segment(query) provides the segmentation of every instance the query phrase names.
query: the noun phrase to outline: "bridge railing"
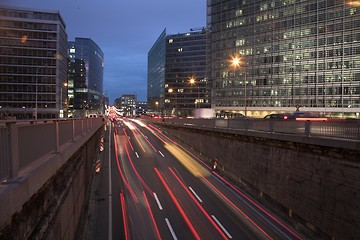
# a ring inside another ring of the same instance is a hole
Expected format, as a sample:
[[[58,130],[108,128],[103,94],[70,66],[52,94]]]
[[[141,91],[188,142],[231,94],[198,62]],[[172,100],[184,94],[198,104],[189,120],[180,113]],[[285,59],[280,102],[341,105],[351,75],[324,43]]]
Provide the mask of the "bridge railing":
[[[154,118],[150,120],[170,124],[215,128],[236,129],[250,131],[259,131],[273,133],[294,134],[308,136],[308,137],[315,136],[360,140],[360,120],[326,120],[316,121],[316,119],[303,121],[293,120],[262,119],[253,119],[249,118],[235,119],[215,119],[217,118],[210,119],[188,118]]]
[[[4,121],[0,122],[0,182],[10,178],[15,178],[18,176],[18,172],[35,161],[47,155],[48,154],[57,153],[64,144],[68,143],[85,134],[89,131],[99,127],[104,124],[103,118],[86,118],[84,119],[54,119],[35,122],[33,121]]]

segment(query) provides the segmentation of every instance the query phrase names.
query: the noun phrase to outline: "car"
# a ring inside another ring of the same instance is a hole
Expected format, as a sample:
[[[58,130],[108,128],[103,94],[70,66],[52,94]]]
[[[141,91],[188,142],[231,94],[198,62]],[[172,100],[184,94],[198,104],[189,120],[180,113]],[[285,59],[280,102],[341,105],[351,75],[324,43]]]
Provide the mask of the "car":
[[[288,119],[295,119],[299,120],[304,119],[302,120],[315,119],[326,119],[322,113],[318,112],[302,112],[298,111],[293,113],[288,116]]]
[[[275,114],[269,114],[264,117],[266,119],[278,119],[287,120],[289,118],[289,114],[285,113],[277,113]]]

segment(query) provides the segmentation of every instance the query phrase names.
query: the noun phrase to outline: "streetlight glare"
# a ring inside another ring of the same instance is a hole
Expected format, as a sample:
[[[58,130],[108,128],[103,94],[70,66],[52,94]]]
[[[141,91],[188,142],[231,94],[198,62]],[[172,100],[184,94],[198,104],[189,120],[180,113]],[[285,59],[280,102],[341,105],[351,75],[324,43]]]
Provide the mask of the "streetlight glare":
[[[360,6],[360,1],[358,0],[355,0],[347,2],[347,5],[351,6],[355,6],[356,7]]]
[[[196,78],[192,77],[189,79],[189,83],[191,84],[195,84],[195,79]]]
[[[235,56],[236,57],[232,57],[231,62],[231,63],[233,66],[234,67],[238,67],[241,63],[241,59],[239,57]]]

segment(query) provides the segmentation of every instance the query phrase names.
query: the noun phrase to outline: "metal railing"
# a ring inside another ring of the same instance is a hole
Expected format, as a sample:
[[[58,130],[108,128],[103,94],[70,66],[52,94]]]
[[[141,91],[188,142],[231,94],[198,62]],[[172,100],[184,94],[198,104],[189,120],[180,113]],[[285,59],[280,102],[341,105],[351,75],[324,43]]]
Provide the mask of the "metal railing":
[[[233,129],[251,131],[257,131],[273,133],[292,134],[301,135],[309,137],[313,136],[360,140],[360,120],[336,120],[316,121],[306,120],[308,121],[287,120],[265,119],[252,119],[248,118],[238,119],[215,119],[179,118],[152,118],[151,121],[160,122],[171,124],[187,126],[193,126],[211,128],[216,128]]]
[[[37,160],[51,153],[58,153],[60,148],[65,144],[73,141],[77,138],[83,136],[91,130],[100,128],[104,124],[104,120],[101,118],[86,118],[84,119],[73,119],[61,120],[57,119],[45,120],[40,122],[28,121],[19,121],[13,120],[0,122],[0,182],[8,178],[16,178],[20,170]]]

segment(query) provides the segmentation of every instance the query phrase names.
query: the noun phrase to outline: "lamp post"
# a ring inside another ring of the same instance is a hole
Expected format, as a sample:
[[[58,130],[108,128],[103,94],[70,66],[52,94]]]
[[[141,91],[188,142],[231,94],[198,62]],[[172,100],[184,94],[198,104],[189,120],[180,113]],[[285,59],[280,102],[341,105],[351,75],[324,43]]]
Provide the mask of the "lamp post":
[[[232,65],[235,69],[242,65],[244,65],[245,70],[244,73],[244,104],[244,108],[245,118],[247,115],[247,74],[246,63],[240,61],[242,60],[238,57],[236,56],[231,59],[231,63]]]
[[[157,100],[155,103],[157,111],[157,114],[159,114],[158,105],[159,107],[159,102]]]
[[[197,85],[198,93],[198,98],[195,102],[195,108],[199,108],[200,104],[200,92],[199,83],[197,83],[194,77],[192,77],[189,79],[189,83],[192,85]]]

